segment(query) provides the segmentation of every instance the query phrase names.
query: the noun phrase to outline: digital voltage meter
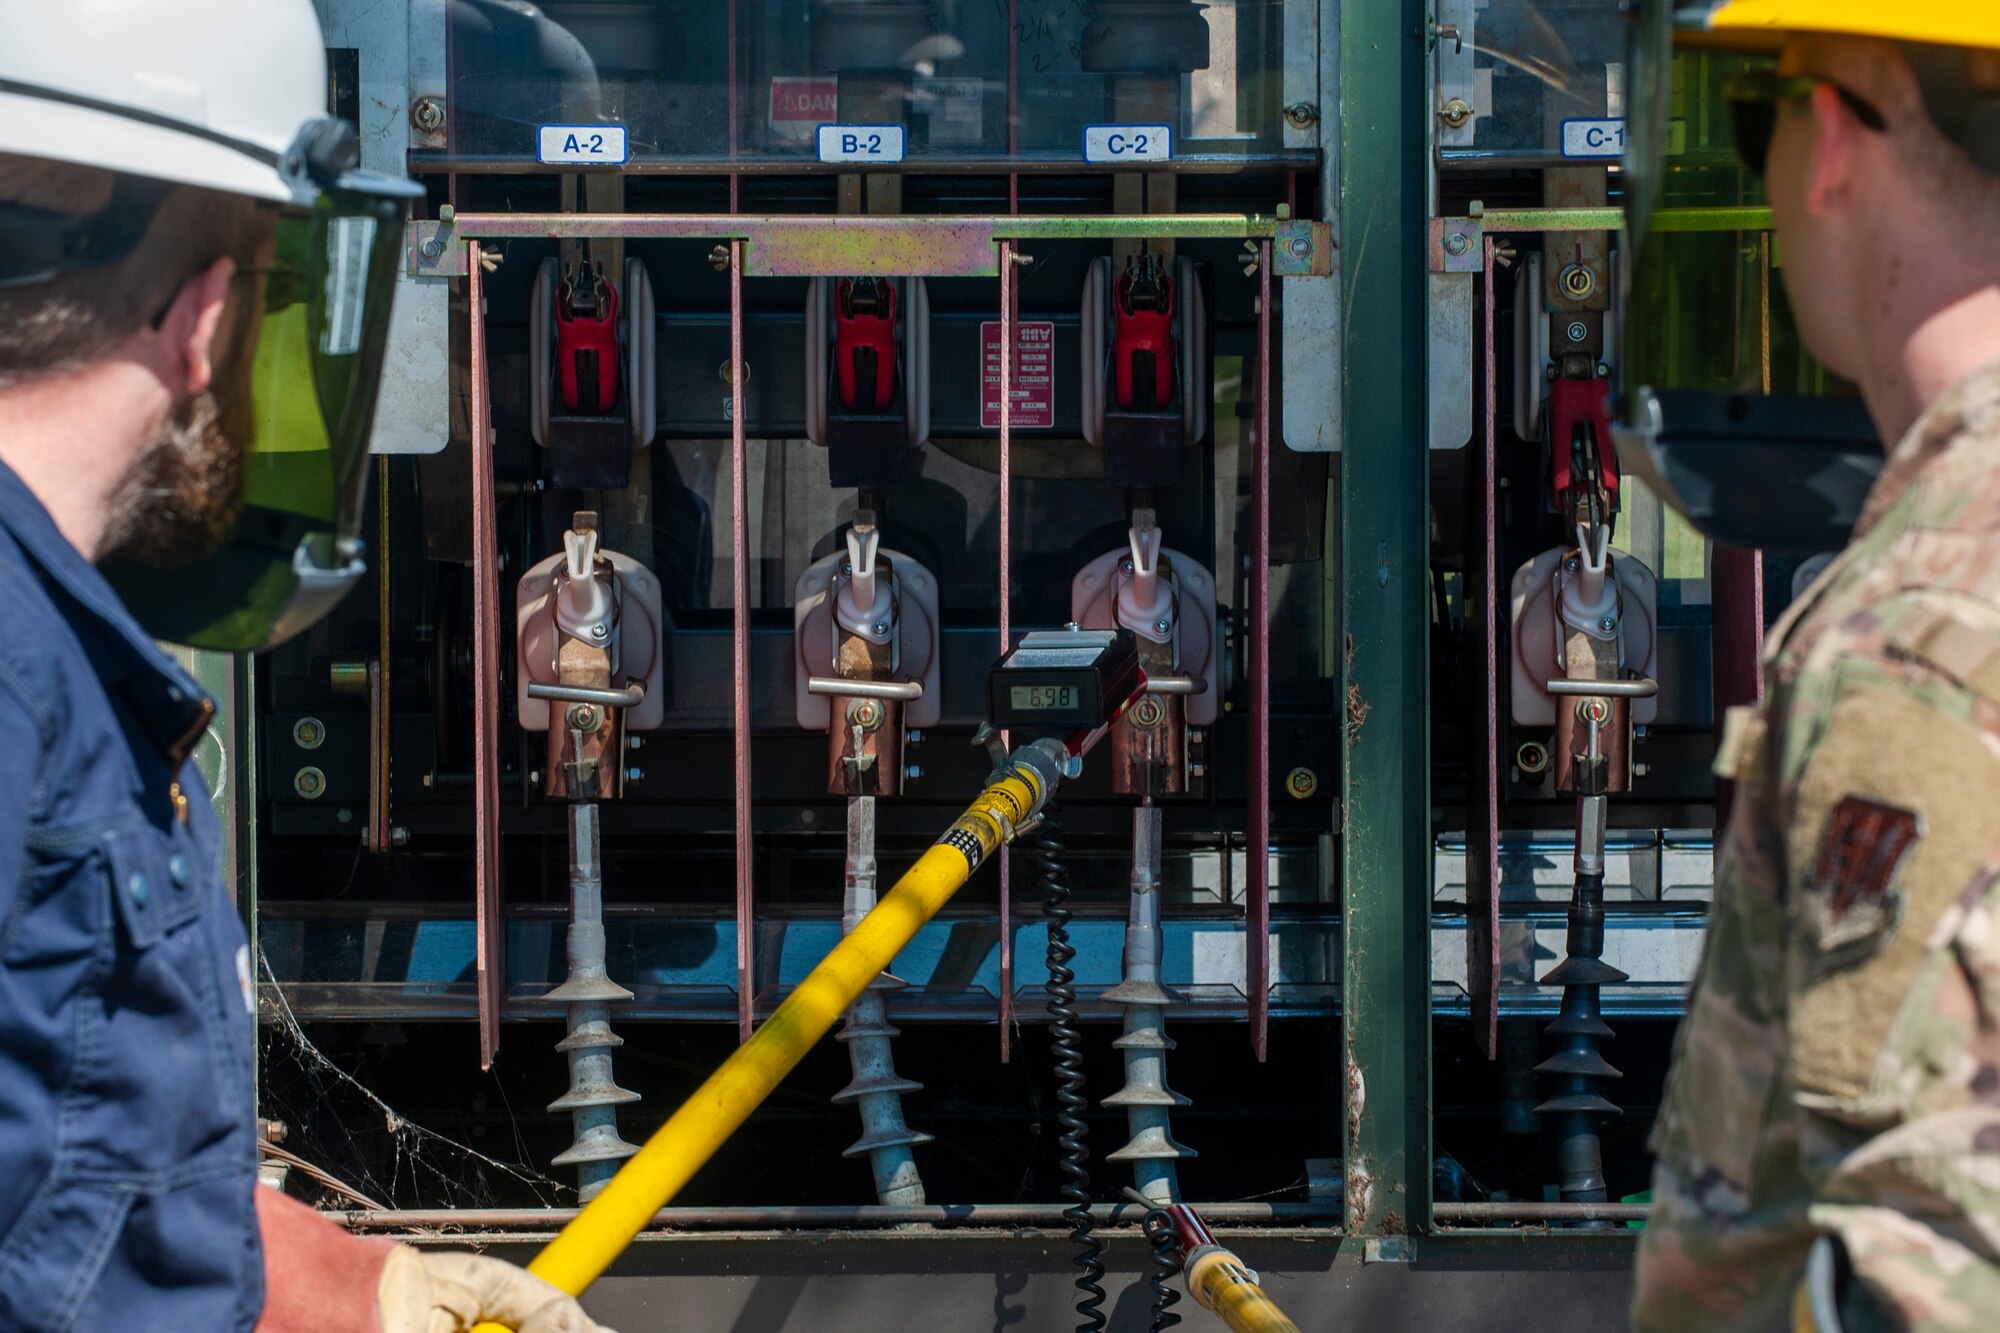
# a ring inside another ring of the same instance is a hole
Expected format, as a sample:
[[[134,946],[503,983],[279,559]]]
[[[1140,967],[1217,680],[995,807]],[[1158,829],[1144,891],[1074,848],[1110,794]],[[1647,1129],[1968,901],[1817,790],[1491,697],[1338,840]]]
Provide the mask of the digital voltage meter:
[[[990,670],[988,680],[988,719],[995,728],[1044,733],[1090,732],[1112,721],[1138,691],[1142,683],[1135,637],[1128,631],[1069,629],[1031,632]]]

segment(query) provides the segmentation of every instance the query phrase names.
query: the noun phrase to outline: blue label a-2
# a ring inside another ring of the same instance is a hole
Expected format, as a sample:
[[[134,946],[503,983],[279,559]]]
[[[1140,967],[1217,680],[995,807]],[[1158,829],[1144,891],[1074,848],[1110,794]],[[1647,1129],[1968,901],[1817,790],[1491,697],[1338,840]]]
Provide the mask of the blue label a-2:
[[[538,128],[538,159],[545,164],[622,165],[628,160],[628,141],[626,127],[617,125],[545,125]]]
[[[1149,125],[1099,125],[1086,127],[1083,138],[1083,158],[1092,163],[1165,162],[1172,158],[1172,129],[1167,124]]]
[[[1565,120],[1561,125],[1561,154],[1566,158],[1620,158],[1625,148],[1625,122],[1621,118]]]
[[[905,128],[900,125],[868,125],[822,124],[817,127],[817,153],[820,161],[834,163],[895,163],[904,160],[906,146]]]

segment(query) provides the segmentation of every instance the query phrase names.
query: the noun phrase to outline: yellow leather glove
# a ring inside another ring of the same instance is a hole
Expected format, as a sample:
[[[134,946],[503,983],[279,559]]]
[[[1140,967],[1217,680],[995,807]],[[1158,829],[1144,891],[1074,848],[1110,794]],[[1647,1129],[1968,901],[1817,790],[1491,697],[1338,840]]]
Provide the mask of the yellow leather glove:
[[[591,1320],[572,1297],[514,1264],[461,1251],[424,1251],[398,1244],[383,1267],[378,1288],[378,1304],[382,1333],[465,1333],[481,1321],[491,1320],[522,1333],[612,1333]]]

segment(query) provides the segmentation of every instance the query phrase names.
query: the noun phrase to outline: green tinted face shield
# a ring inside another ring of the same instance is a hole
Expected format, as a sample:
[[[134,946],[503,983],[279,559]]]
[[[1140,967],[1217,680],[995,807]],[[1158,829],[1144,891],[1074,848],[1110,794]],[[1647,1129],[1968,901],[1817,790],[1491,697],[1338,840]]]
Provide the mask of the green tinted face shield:
[[[1811,357],[1800,337],[1783,290],[1787,275],[1760,179],[1740,159],[1736,126],[1757,121],[1731,99],[1771,83],[1772,58],[1676,47],[1672,0],[1643,0],[1635,23],[1627,107],[1626,245],[1629,269],[1615,432],[1621,464],[1713,540],[1801,556],[1844,546],[1883,458],[1877,435],[1858,396]]]
[[[220,651],[258,651],[280,643],[323,617],[366,572],[359,530],[365,501],[368,451],[408,207],[422,187],[375,173],[313,169],[302,150],[286,158],[312,179],[298,192],[309,199],[280,212],[271,266],[257,286],[257,324],[246,376],[250,405],[225,404],[227,418],[248,424],[248,438],[236,440],[243,457],[243,505],[231,535],[213,555],[167,570],[113,557],[103,569],[144,629],[163,640]]]

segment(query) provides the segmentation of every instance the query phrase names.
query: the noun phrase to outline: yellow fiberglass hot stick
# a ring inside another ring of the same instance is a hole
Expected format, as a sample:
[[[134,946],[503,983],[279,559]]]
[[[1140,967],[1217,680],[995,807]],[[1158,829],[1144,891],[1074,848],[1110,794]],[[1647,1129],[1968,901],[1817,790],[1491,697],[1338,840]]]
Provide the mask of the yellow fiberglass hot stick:
[[[1039,812],[1057,783],[1068,752],[1058,741],[1038,741],[1020,748],[960,817],[737,1051],[699,1088],[529,1265],[529,1271],[572,1295],[580,1295],[729,1138],[900,951],[966,881],[981,862]],[[472,1333],[507,1333],[503,1325],[482,1322]]]
[[[1301,1333],[1297,1327],[1261,1288],[1258,1277],[1231,1252],[1219,1247],[1209,1247],[1208,1252],[1189,1257],[1186,1282],[1199,1303],[1214,1311],[1234,1333]]]

